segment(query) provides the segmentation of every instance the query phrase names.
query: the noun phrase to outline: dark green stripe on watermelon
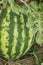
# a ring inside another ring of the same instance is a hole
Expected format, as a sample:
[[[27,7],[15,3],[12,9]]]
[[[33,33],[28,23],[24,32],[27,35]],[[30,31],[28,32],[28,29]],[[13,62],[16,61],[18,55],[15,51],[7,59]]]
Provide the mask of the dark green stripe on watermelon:
[[[1,30],[3,29],[1,25],[3,21],[4,17],[5,18],[7,11],[8,10],[4,9],[2,11],[1,9],[0,18],[0,56],[4,56],[3,52],[1,48]]]
[[[12,45],[14,37],[13,35],[14,31],[14,18],[15,14],[12,12],[10,12],[10,20],[9,31],[8,30],[9,36],[9,41],[8,52],[9,58],[11,58],[11,55],[12,51],[11,53],[12,47]]]
[[[27,23],[28,17],[26,15],[22,15],[24,16],[24,20],[25,28],[24,26],[25,33],[25,37],[24,44],[25,42],[24,47],[24,48],[22,52],[22,56],[28,47],[29,35],[29,30],[26,26],[26,21]]]
[[[16,50],[15,57],[13,58],[15,58],[19,55],[21,46],[22,44],[21,45],[22,37],[22,30],[21,25],[20,18],[21,17],[17,16],[17,20],[18,28],[18,33],[17,44],[15,50]]]

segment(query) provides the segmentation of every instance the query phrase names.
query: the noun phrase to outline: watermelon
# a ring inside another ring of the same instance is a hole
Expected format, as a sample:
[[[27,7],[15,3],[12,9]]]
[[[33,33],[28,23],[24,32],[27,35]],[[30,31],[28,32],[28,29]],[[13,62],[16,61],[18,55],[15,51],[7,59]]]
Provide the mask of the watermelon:
[[[28,21],[28,17],[26,15],[22,14],[18,15],[11,11],[10,7],[5,8],[7,9],[0,10],[0,56],[1,56],[8,59],[16,59],[24,55],[31,47],[33,43],[32,44],[33,39],[33,35],[31,34],[32,32],[32,28],[30,28],[30,29],[26,27],[26,22]]]

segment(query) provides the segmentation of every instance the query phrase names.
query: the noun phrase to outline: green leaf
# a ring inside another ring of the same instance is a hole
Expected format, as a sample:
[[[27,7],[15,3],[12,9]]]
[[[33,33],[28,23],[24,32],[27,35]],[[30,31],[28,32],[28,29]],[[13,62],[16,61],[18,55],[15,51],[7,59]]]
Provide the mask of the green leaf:
[[[7,4],[7,0],[2,0],[3,7],[5,8]]]
[[[30,5],[32,6],[32,9],[33,7],[36,11],[40,8],[39,7],[36,1],[31,1]]]
[[[28,16],[28,20],[26,24],[26,27],[31,28],[33,25],[34,27],[34,18],[30,16],[29,18]]]
[[[38,45],[39,44],[42,45],[43,41],[43,35],[39,32],[36,37],[36,41]]]
[[[38,31],[36,36],[36,40],[37,44],[42,45],[43,43],[43,24],[42,23],[43,21],[39,20],[41,19],[40,16],[37,22],[38,23],[37,26]]]
[[[19,14],[20,10],[19,12],[20,7],[19,6],[15,4],[14,0],[8,0],[8,1],[13,12],[16,12],[14,13]]]
[[[43,10],[43,3],[40,3],[39,5],[39,9],[42,10]]]

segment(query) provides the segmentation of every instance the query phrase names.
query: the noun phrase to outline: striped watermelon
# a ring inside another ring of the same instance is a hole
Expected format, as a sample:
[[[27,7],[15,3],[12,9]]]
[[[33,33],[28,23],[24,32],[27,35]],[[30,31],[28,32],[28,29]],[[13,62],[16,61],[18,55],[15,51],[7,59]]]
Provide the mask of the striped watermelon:
[[[32,36],[31,32],[32,34],[32,30],[30,27],[30,29],[26,27],[26,23],[28,19],[26,15],[20,14],[19,16],[11,11],[9,7],[6,9],[0,10],[0,56],[1,56],[8,59],[14,59],[12,58],[16,59],[22,56],[29,50],[32,45],[33,34]]]

